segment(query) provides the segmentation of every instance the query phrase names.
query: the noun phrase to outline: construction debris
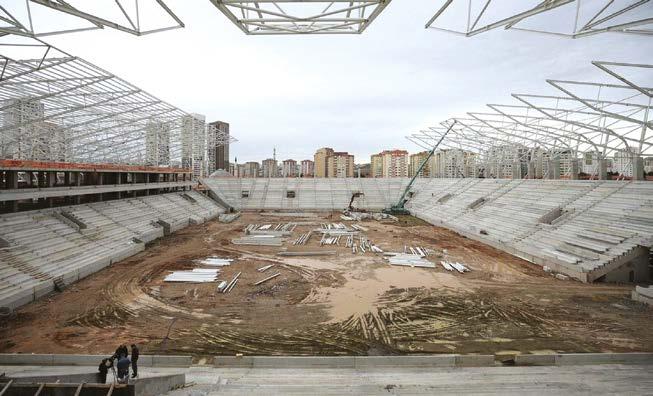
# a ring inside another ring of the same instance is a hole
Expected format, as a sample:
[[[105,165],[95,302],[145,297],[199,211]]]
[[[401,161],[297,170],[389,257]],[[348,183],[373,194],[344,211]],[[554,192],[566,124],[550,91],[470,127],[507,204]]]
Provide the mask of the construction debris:
[[[218,217],[218,221],[222,223],[230,223],[234,221],[239,218],[241,214],[240,212],[235,212],[237,213],[221,214]]]
[[[216,257],[209,257],[203,260],[197,260],[196,262],[203,265],[212,266],[229,266],[234,259],[227,259]]]
[[[267,231],[288,232],[292,232],[296,228],[297,224],[295,223],[279,223],[275,224],[262,224],[264,225],[256,224],[248,224],[244,231],[247,233],[252,233],[255,231]]]
[[[231,240],[232,243],[238,245],[244,245],[267,246],[282,246],[282,239],[279,237],[271,235],[251,235]]]
[[[225,281],[220,281],[220,282],[217,287],[217,291],[219,292],[223,292],[227,285],[227,282]]]
[[[227,293],[231,291],[235,286],[242,272],[238,272],[234,278],[232,280],[222,291],[222,293]]]
[[[293,257],[304,256],[324,256],[335,255],[338,253],[335,251],[308,251],[304,252],[280,252],[276,254],[279,256]]]
[[[299,238],[294,241],[293,240],[293,245],[303,245],[307,244],[310,239],[311,235],[312,235],[312,231],[307,232],[309,233],[303,234],[302,234]]]
[[[258,272],[264,272],[271,268],[275,266],[275,264],[270,264],[272,265],[268,265],[257,269]]]
[[[403,253],[385,252],[384,255],[391,265],[407,266],[414,267],[435,268],[435,264],[425,259],[421,255],[417,254],[407,254]]]
[[[177,282],[200,283],[215,282],[220,271],[219,269],[194,269],[191,271],[174,271],[170,274],[165,277],[164,280],[166,282]]]
[[[369,220],[383,221],[384,220],[398,221],[398,218],[392,215],[383,213],[375,213],[359,212],[345,211],[344,216],[352,220],[358,221]]]
[[[441,265],[448,271],[457,271],[460,273],[468,272],[471,270],[462,264],[457,262],[453,262],[441,261]]]
[[[253,285],[256,286],[257,286],[268,281],[277,277],[281,275],[281,273],[277,273],[273,275],[257,282]]]

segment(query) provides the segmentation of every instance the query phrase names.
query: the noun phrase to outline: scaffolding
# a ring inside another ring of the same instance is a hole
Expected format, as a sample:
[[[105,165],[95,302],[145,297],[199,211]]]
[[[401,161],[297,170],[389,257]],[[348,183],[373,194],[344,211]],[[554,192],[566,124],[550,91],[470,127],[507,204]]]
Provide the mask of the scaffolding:
[[[184,119],[191,117],[187,112],[159,99],[124,80],[82,59],[69,54],[39,39],[13,35],[0,36],[0,158],[4,159],[99,163],[144,164],[159,166],[194,167],[195,163],[183,164]],[[206,132],[192,135],[192,152],[186,157],[204,161]],[[217,145],[233,142],[235,138],[214,134],[212,144]]]
[[[488,104],[489,111],[468,113],[464,116],[452,118],[438,126],[426,129],[406,137],[424,149],[428,149],[440,138],[454,119],[457,123],[441,144],[441,148],[458,149],[478,154],[476,158],[478,174],[490,177],[534,178],[551,176],[549,166],[552,160],[560,164],[561,176],[568,176],[579,169],[594,176],[600,173],[601,162],[611,156],[618,173],[625,174],[631,173],[634,165],[641,167],[642,156],[653,156],[653,122],[651,108],[653,88],[644,85],[653,80],[653,65],[595,61],[591,64],[602,72],[600,81],[546,80],[553,92],[536,94],[512,93],[515,102],[508,104]],[[581,167],[573,162],[581,158],[592,160],[593,167]]]
[[[653,6],[649,0],[627,0],[623,1],[605,0],[586,1],[576,0],[521,0],[512,2],[491,0],[473,0],[461,1],[445,0],[435,14],[426,24],[426,28],[458,34],[469,37],[499,28],[547,34],[571,38],[582,38],[602,33],[613,32],[629,34],[649,35],[653,34]]]
[[[0,6],[0,34],[12,34],[33,37],[39,37],[90,30],[102,29],[106,27],[139,36],[174,29],[183,28],[184,24],[163,0],[116,0],[112,1],[102,0],[26,0],[12,2]]]
[[[211,0],[212,3],[246,34],[257,35],[302,34],[360,34],[372,23],[392,0],[370,0],[362,1],[340,0],[323,1],[317,0],[275,0],[255,1]]]

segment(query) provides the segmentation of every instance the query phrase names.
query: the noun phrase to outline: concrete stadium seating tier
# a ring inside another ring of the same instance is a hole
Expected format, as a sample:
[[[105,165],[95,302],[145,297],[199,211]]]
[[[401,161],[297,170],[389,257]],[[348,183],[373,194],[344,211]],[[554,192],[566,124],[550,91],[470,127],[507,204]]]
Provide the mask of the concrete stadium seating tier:
[[[308,210],[321,211],[340,210],[347,207],[353,193],[358,192],[364,192],[364,196],[356,199],[354,206],[370,210],[380,210],[396,203],[409,181],[408,179],[360,179],[356,178],[348,179],[284,179],[280,178],[270,179],[207,178],[202,180],[203,184],[210,188],[218,197],[237,209],[244,210]],[[295,198],[286,198],[289,191],[295,192]],[[243,198],[244,191],[248,194],[248,198]]]
[[[28,303],[54,290],[76,281],[105,267],[144,250],[145,244],[187,225],[201,223],[225,211],[209,198],[195,191],[191,191],[79,205],[4,215],[0,216],[0,237],[6,246],[0,248],[0,306],[15,308]]]
[[[442,226],[558,272],[588,283],[598,279],[610,281],[641,281],[649,279],[648,252],[653,242],[653,182],[605,181],[475,179],[418,179],[411,190],[412,196],[406,206],[412,214],[432,224]],[[201,181],[223,200],[238,209],[249,210],[271,209],[278,210],[340,210],[346,208],[353,192],[363,192],[365,196],[355,201],[355,206],[369,210],[379,210],[390,206],[398,201],[409,179],[224,179],[210,178]],[[295,198],[287,198],[287,191],[295,191]],[[250,197],[243,198],[245,190]]]

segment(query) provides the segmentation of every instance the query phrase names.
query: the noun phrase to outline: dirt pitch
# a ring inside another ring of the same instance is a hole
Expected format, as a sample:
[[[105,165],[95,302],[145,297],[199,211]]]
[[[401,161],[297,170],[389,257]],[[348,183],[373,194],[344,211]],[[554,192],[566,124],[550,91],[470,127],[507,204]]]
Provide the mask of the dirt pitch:
[[[337,212],[312,219],[269,217],[249,212],[232,224],[213,222],[187,228],[152,244],[145,251],[80,281],[68,289],[17,310],[14,318],[0,324],[0,352],[69,353],[111,353],[119,343],[138,342],[145,353],[192,354],[199,359],[220,354],[279,355],[374,355],[428,353],[478,353],[551,351],[566,352],[653,351],[653,309],[628,299],[632,287],[609,284],[584,284],[554,279],[537,267],[500,251],[413,218],[402,218],[399,223],[363,222],[366,237],[386,251],[401,251],[405,245],[426,246],[437,253],[430,258],[439,263],[441,257],[466,264],[473,271],[463,274],[446,272],[439,264],[436,269],[392,267],[376,253],[354,254],[346,247],[319,246],[319,238],[313,237],[307,246],[295,247],[289,242],[316,226],[299,225],[282,249],[295,250],[338,250],[337,256],[284,258],[276,255],[280,248],[232,245],[230,240],[241,235],[246,224],[299,221],[320,223],[341,221]],[[230,294],[216,293],[216,284],[174,284],[162,282],[169,270],[196,268],[193,260],[212,256],[230,257],[237,260],[224,269],[220,279],[229,280],[242,271],[239,282]],[[278,271],[282,275],[257,287],[252,284]],[[269,264],[276,266],[262,274],[256,269]]]

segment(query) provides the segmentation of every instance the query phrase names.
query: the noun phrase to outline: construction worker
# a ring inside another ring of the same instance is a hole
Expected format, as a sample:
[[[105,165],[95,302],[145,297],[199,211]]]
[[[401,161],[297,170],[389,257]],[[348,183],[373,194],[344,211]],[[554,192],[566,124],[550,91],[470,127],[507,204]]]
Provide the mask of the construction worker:
[[[137,363],[139,356],[139,350],[135,344],[131,344],[131,360],[133,375],[132,373],[132,378],[136,378],[138,375],[138,370]]]
[[[117,367],[118,381],[121,383],[127,383],[129,378],[129,367],[131,363],[130,359],[126,356],[121,356],[117,363]]]
[[[101,360],[101,362],[98,368],[99,372],[99,383],[103,384],[106,383],[106,379],[109,368],[113,365],[110,359],[106,358]]]

